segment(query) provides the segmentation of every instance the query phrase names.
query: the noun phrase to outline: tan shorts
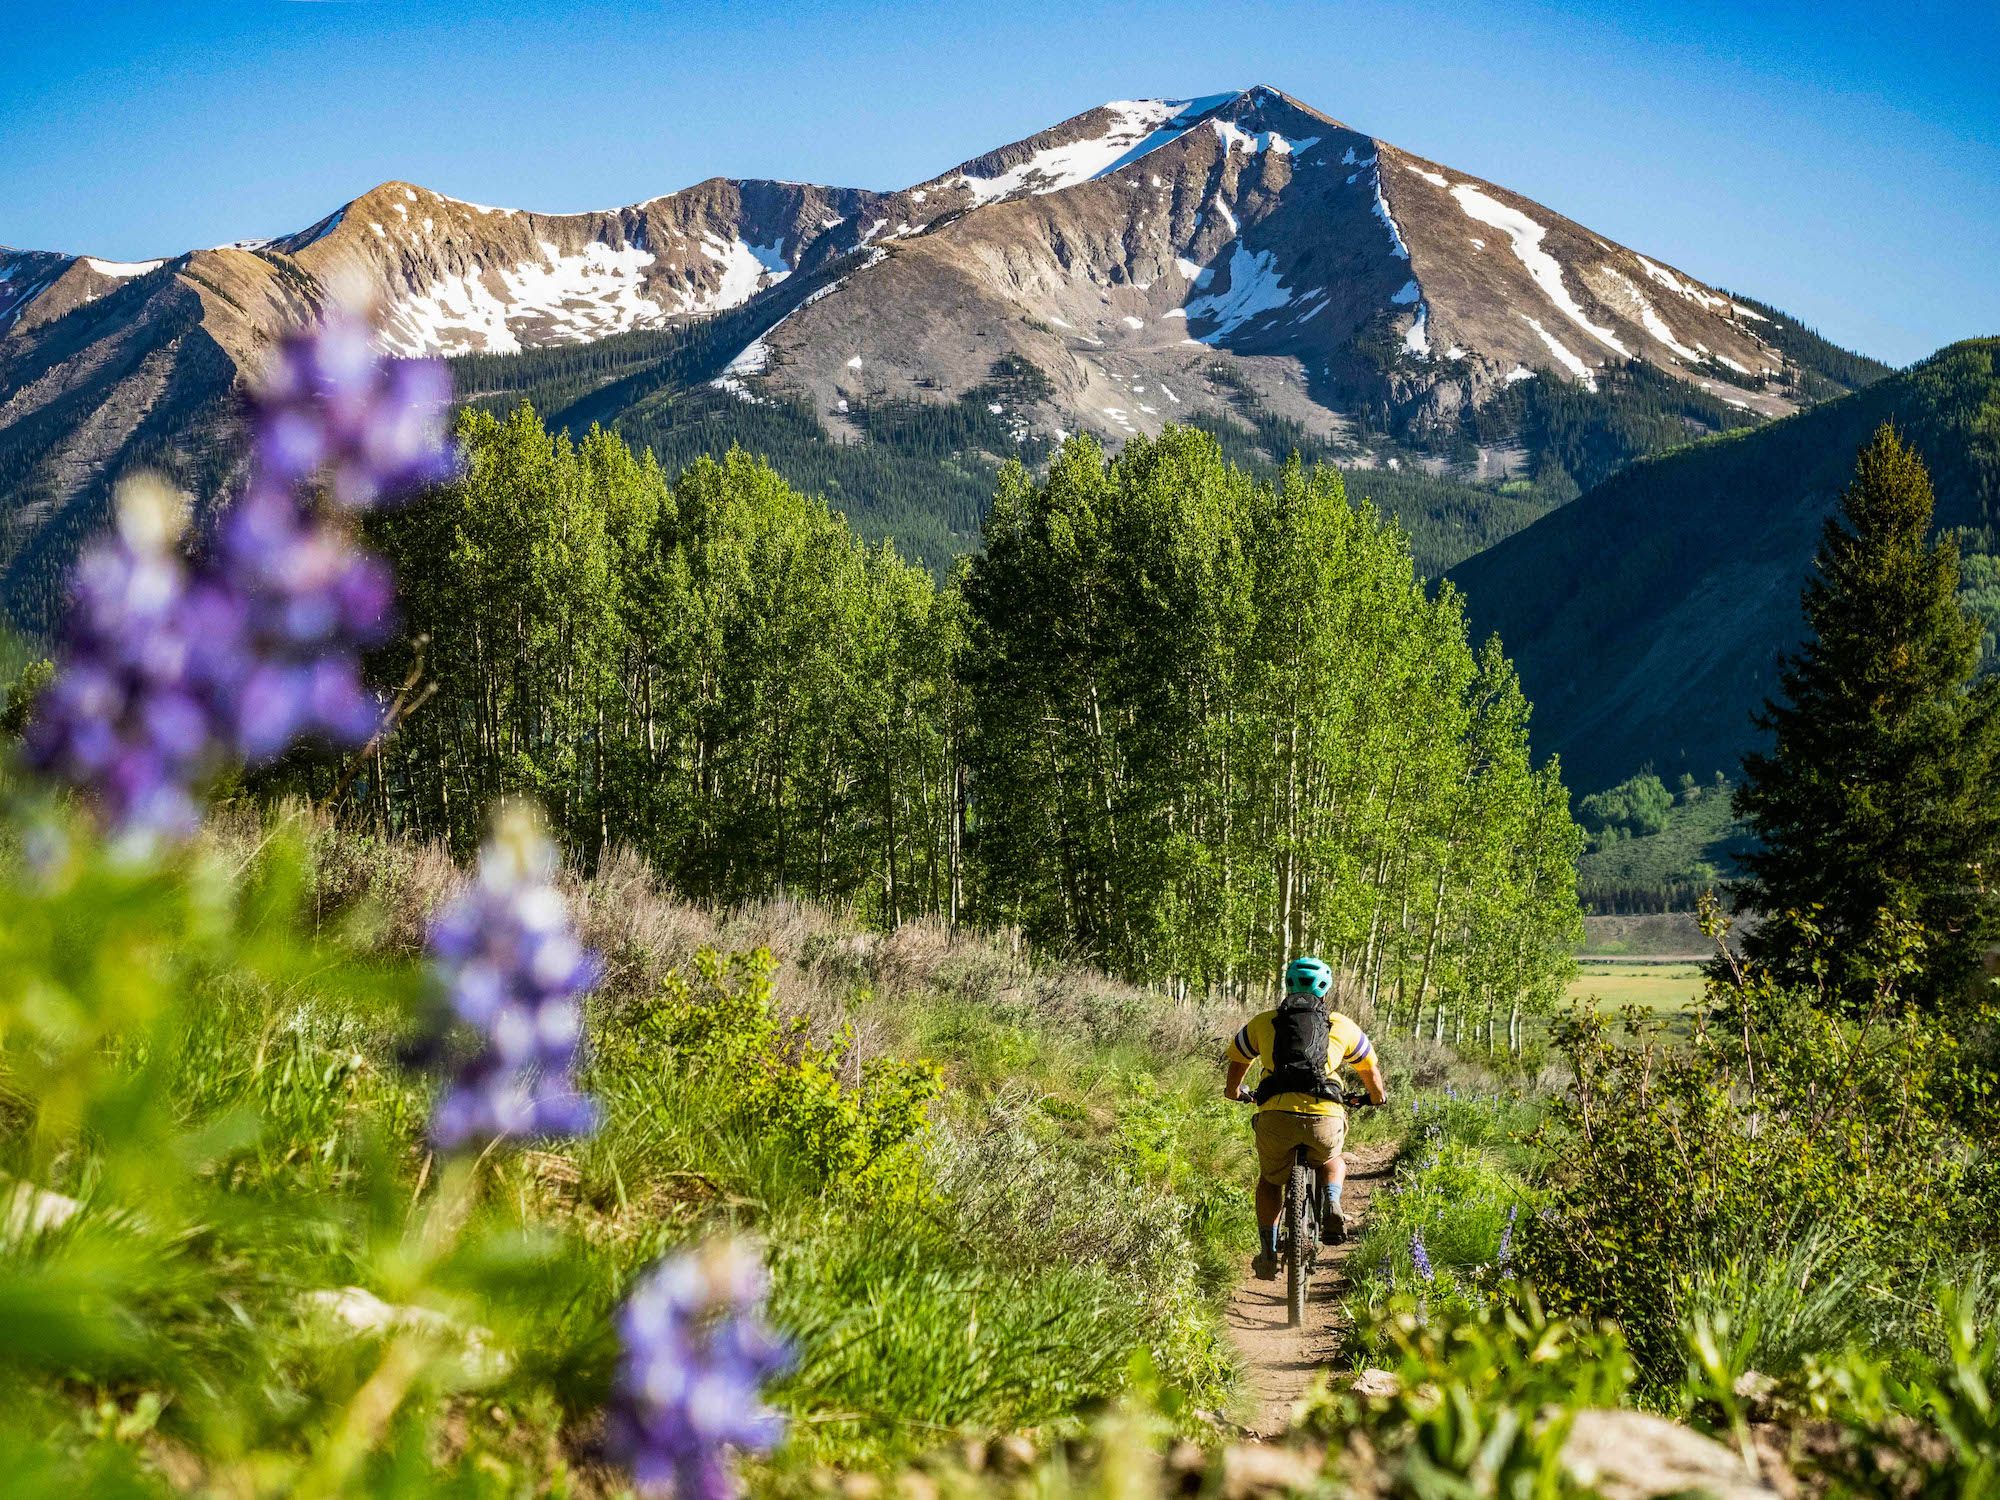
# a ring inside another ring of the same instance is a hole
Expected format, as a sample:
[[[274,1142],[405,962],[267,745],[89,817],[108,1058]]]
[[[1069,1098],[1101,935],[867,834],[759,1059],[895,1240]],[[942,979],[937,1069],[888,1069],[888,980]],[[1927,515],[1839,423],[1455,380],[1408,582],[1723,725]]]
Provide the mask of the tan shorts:
[[[1301,1114],[1288,1111],[1264,1110],[1256,1114],[1254,1128],[1262,1181],[1273,1186],[1283,1186],[1288,1178],[1295,1148],[1305,1146],[1309,1163],[1316,1167],[1325,1163],[1344,1149],[1345,1115],[1340,1109],[1326,1114]]]

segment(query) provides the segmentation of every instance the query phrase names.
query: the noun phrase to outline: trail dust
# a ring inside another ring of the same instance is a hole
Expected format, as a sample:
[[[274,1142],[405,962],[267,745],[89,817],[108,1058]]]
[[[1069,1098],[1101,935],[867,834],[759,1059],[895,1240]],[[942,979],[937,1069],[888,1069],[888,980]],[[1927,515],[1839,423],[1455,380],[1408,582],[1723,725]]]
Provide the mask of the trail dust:
[[[1294,1329],[1288,1325],[1284,1280],[1260,1281],[1246,1272],[1230,1302],[1225,1319],[1243,1366],[1244,1376],[1239,1400],[1248,1430],[1257,1437],[1272,1437],[1285,1429],[1293,1406],[1317,1372],[1333,1360],[1347,1331],[1347,1321],[1339,1305],[1349,1288],[1347,1264],[1364,1227],[1372,1194],[1390,1176],[1397,1147],[1395,1142],[1377,1142],[1350,1150],[1343,1199],[1349,1238],[1339,1247],[1322,1247],[1312,1284],[1304,1326]]]

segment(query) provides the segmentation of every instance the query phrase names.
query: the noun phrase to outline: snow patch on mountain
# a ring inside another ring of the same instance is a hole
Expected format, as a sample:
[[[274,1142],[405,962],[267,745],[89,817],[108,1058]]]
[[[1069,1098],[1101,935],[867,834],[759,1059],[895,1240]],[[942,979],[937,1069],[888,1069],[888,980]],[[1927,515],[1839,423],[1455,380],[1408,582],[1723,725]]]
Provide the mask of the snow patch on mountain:
[[[1621,356],[1631,358],[1631,351],[1609,330],[1592,322],[1567,288],[1560,263],[1541,246],[1547,227],[1467,184],[1460,184],[1450,191],[1465,213],[1476,221],[1501,230],[1508,235],[1515,254],[1540,289],[1567,318]]]
[[[1225,152],[1241,149],[1252,155],[1268,151],[1276,155],[1302,155],[1318,144],[1321,137],[1307,137],[1294,141],[1275,131],[1246,132],[1230,120],[1214,119],[1209,122],[1222,143]]]
[[[523,347],[517,324],[539,343],[579,342],[661,324],[668,311],[643,293],[643,275],[656,258],[644,249],[592,243],[576,254],[565,254],[548,241],[540,243],[543,260],[490,271],[477,267],[442,277],[422,292],[394,299],[377,340],[387,352],[405,356],[475,352],[514,353]]]
[[[1410,258],[1408,247],[1390,210],[1382,191],[1378,156],[1372,162],[1372,213],[1387,229],[1391,238],[1392,254],[1398,258],[1406,261]]]
[[[791,272],[782,257],[782,239],[770,247],[753,246],[740,238],[725,240],[710,231],[704,233],[701,249],[722,267],[719,284],[708,294],[689,296],[684,310],[691,312],[715,312],[738,306],[760,291],[786,278]]]
[[[1147,100],[1113,101],[1101,107],[1111,120],[1102,134],[1040,149],[1018,165],[989,179],[962,173],[955,181],[970,192],[978,205],[1026,192],[1041,196],[1112,174],[1187,133],[1205,115],[1236,96],[1225,94],[1189,100]]]
[[[1768,321],[1763,315],[1727,297],[1710,291],[1684,279],[1633,251],[1634,258],[1648,277],[1709,312],[1748,318],[1760,322]]]
[[[1699,351],[1682,343],[1635,283],[1615,268],[1607,268],[1610,275],[1623,290],[1638,320],[1650,336],[1681,358],[1693,362],[1699,362],[1702,356]]]
[[[1404,335],[1404,346],[1407,352],[1422,358],[1429,358],[1431,353],[1427,330],[1428,308],[1419,303],[1415,319]]]
[[[799,312],[839,290],[849,278],[842,276],[809,293],[747,345],[726,365],[722,374],[709,383],[755,404],[759,400],[743,383],[745,377],[765,373],[769,366],[770,353],[767,341],[771,334]],[[860,368],[859,356],[848,361],[850,368]]]
[[[1213,278],[1213,270],[1200,265],[1183,256],[1176,258],[1175,265],[1185,279],[1197,288],[1205,288]]]
[[[1562,366],[1568,370],[1589,390],[1594,392],[1597,388],[1594,372],[1589,365],[1560,341],[1537,319],[1526,314],[1519,314],[1541,339],[1550,352]]]
[[[124,280],[144,275],[166,263],[164,258],[138,262],[118,262],[103,260],[95,257],[85,256],[82,261],[98,274],[114,280]]]
[[[1289,305],[1294,300],[1277,273],[1274,255],[1268,251],[1250,251],[1239,242],[1235,243],[1228,268],[1228,288],[1187,303],[1183,311],[1190,318],[1212,319],[1216,326],[1196,338],[1198,342],[1214,345],[1257,316]]]

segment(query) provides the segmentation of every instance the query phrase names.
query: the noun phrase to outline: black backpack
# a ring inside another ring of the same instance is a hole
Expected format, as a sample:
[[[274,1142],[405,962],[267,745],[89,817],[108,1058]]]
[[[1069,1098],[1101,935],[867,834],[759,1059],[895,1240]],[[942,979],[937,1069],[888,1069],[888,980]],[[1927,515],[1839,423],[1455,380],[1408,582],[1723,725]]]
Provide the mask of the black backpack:
[[[1342,1092],[1327,1067],[1331,1018],[1324,999],[1308,994],[1287,995],[1275,1012],[1271,1067],[1254,1092],[1259,1104],[1280,1093],[1301,1093],[1324,1099],[1341,1099]]]

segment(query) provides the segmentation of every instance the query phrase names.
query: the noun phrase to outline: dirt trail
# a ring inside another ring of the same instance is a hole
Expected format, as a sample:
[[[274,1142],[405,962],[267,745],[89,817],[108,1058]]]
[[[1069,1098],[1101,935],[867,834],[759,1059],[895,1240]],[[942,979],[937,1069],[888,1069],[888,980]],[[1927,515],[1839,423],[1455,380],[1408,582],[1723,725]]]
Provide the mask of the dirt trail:
[[[1291,1408],[1314,1376],[1337,1353],[1347,1325],[1338,1304],[1348,1291],[1347,1262],[1365,1222],[1372,1193],[1389,1178],[1396,1149],[1392,1141],[1352,1148],[1343,1201],[1350,1232],[1346,1245],[1322,1249],[1312,1285],[1305,1324],[1300,1330],[1288,1327],[1284,1280],[1259,1281],[1246,1272],[1227,1309],[1227,1325],[1245,1367],[1241,1403],[1250,1432],[1269,1437],[1284,1429]]]

